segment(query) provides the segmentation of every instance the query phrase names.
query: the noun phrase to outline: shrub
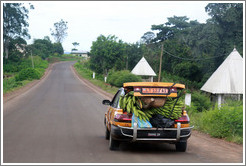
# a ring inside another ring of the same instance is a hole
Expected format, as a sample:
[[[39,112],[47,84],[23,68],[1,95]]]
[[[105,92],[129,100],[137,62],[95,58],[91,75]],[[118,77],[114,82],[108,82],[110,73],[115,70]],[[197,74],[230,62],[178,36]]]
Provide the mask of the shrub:
[[[195,112],[192,107],[186,107],[186,111],[188,108],[190,118],[191,120],[191,124],[195,126],[195,129],[202,131],[209,134],[214,137],[223,138],[227,139],[226,140],[242,144],[243,142],[243,103],[241,100],[240,102],[236,101],[227,101],[225,105],[224,103],[221,108],[216,107],[212,108],[209,110],[201,112]]]
[[[6,72],[12,73],[20,71],[18,69],[17,63],[7,63],[9,64],[4,64],[3,67],[3,71]]]
[[[203,130],[204,130],[211,134],[212,136],[221,138],[232,137],[237,135],[242,137],[243,135],[243,105],[234,105],[224,104],[219,110],[217,106],[212,110],[204,112],[202,117],[201,120],[202,121],[206,122],[206,124]]]
[[[22,69],[15,77],[16,81],[28,80],[39,79],[40,79],[41,75],[41,74],[37,69],[31,68],[25,68],[27,69]]]
[[[107,82],[114,86],[119,87],[123,86],[123,83],[128,82],[140,82],[143,80],[140,77],[135,75],[131,73],[127,70],[123,70],[121,71],[113,72],[109,73],[108,77]]]
[[[209,97],[204,94],[201,93],[197,91],[194,91],[192,94],[191,98],[192,106],[193,107],[198,111],[201,112],[205,110],[209,110],[212,104]]]

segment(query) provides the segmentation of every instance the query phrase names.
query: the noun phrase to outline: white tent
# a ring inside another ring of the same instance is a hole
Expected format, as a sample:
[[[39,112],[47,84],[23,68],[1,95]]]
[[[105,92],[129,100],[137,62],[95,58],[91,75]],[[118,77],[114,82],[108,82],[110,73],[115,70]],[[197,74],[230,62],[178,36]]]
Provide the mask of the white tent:
[[[234,49],[230,54],[218,68],[211,76],[202,87],[201,90],[214,94],[219,94],[218,101],[219,105],[221,102],[221,94],[242,94],[243,92],[243,59],[235,48]]]
[[[131,72],[132,73],[136,75],[143,76],[149,76],[151,77],[151,81],[153,81],[153,76],[156,76],[156,74],[148,63],[144,57],[142,57],[142,58],[133,69]]]

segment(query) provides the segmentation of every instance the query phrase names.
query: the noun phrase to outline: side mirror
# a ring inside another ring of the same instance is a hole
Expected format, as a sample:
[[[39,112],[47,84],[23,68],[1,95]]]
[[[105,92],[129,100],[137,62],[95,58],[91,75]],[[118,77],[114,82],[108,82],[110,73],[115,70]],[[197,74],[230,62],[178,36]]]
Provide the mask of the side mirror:
[[[103,100],[102,103],[102,104],[107,105],[111,105],[111,101],[107,100]]]

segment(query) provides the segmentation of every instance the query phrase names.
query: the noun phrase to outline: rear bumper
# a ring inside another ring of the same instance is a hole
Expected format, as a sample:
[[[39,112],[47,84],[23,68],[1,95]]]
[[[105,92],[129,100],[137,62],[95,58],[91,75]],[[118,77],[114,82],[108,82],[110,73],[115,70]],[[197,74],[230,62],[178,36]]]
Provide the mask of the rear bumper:
[[[177,122],[177,128],[137,128],[137,123],[136,125],[135,123],[133,127],[128,127],[116,126],[112,125],[111,128],[111,134],[114,139],[122,141],[133,141],[131,142],[140,141],[152,141],[173,142],[180,142],[185,141],[189,138],[191,134],[191,129],[194,127],[180,128],[181,124]]]

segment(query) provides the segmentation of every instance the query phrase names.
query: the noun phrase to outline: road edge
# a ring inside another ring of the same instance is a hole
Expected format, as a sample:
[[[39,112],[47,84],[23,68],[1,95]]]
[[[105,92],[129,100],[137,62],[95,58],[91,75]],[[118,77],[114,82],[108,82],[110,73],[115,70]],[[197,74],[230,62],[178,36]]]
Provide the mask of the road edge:
[[[71,65],[71,69],[76,78],[89,88],[97,93],[106,99],[112,100],[112,99],[114,95],[111,94],[105,91],[99,87],[95,85],[88,80],[87,80],[80,75],[79,74],[76,70],[73,65]]]
[[[18,89],[11,92],[9,92],[5,94],[3,94],[3,104],[4,104],[20,95],[27,92],[33,88],[41,82],[47,78],[51,71],[51,70],[56,63],[60,63],[61,62],[57,62],[55,63],[49,64],[48,68],[45,71],[44,75],[38,80],[34,80],[25,85],[26,86],[21,87]]]

